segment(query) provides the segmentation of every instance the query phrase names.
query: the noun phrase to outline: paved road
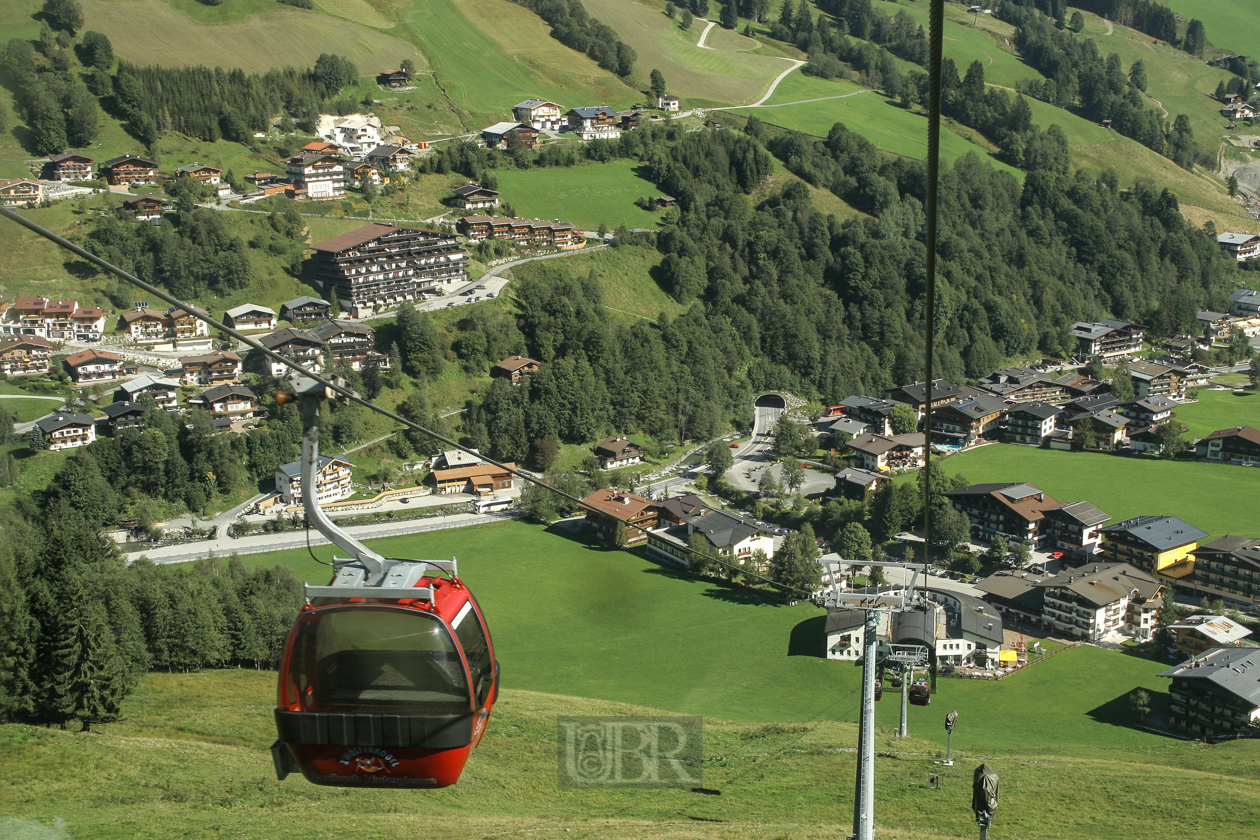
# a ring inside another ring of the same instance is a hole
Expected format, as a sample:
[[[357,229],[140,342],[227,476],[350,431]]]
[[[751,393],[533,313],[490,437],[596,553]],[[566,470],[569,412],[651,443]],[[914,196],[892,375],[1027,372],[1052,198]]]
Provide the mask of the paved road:
[[[804,61],[783,58],[783,60],[790,61],[792,66],[779,75],[771,84],[761,99],[751,105],[745,107],[762,107],[767,100],[771,97],[779,84],[792,72],[805,65]]]
[[[242,555],[303,548],[307,545],[307,531],[294,531],[277,534],[253,535],[236,539],[222,537],[218,539],[158,548],[129,555],[129,560],[144,557],[161,564],[193,561],[208,556],[227,557],[234,553]],[[351,535],[362,540],[399,536],[504,521],[515,517],[502,514],[477,514],[467,513],[415,520],[407,522],[352,526],[345,529]],[[309,534],[311,547],[329,545],[329,541],[313,529]]]

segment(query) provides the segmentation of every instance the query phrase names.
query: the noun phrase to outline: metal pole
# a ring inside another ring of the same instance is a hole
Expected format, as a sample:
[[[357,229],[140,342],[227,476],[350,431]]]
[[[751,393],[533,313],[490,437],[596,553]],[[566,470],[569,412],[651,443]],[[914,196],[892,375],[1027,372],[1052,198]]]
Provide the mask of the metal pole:
[[[952,757],[952,729],[947,732],[947,755],[945,760],[943,763],[944,766],[953,766]]]
[[[980,826],[980,840],[987,840],[987,836],[988,828],[987,826]]]
[[[862,709],[860,726],[859,759],[856,786],[853,833],[855,840],[873,840],[874,822],[874,741],[875,728],[874,697],[877,649],[878,611],[867,610],[864,632],[864,655]]]
[[[911,681],[913,673],[913,669],[907,666],[903,669],[902,678],[902,683],[899,737],[904,738],[908,736],[907,715],[909,685]]]

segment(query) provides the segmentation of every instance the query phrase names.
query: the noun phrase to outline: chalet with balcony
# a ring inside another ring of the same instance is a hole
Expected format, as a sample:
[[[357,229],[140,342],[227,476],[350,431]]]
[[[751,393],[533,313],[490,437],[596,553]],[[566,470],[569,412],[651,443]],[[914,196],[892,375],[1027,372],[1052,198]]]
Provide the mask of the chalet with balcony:
[[[93,158],[76,152],[65,152],[51,157],[44,168],[45,177],[49,180],[58,181],[83,181],[92,180],[92,170]]]
[[[850,467],[839,471],[835,478],[835,490],[842,498],[864,502],[881,484],[890,480],[887,476],[867,470]]]
[[[209,336],[208,325],[202,318],[210,318],[209,313],[202,308],[193,306],[190,312],[178,307],[172,307],[166,311],[165,315],[169,328],[170,334],[177,344]]]
[[[628,492],[606,489],[596,491],[583,499],[587,524],[610,544],[616,544],[618,525],[624,526],[625,534],[622,548],[647,542],[649,531],[657,527],[658,521],[657,506],[649,500]]]
[[[390,179],[388,173],[377,165],[366,161],[347,163],[348,184],[362,189],[369,185],[378,186],[384,183],[388,183]]]
[[[346,184],[346,170],[345,163],[339,156],[332,154],[307,154],[303,153],[289,158],[286,162],[286,171],[290,183],[296,189],[305,190],[306,197],[316,200],[325,200],[344,196]]]
[[[479,463],[474,465],[432,470],[425,480],[437,494],[468,494],[476,496],[487,496],[499,491],[509,491],[514,488],[513,474],[495,465],[486,463]],[[516,465],[508,461],[505,466],[515,470]]]
[[[106,314],[104,309],[99,307],[91,307],[87,308],[76,308],[70,319],[73,338],[80,341],[94,341],[100,339],[104,330],[106,322]]]
[[[1157,575],[1166,575],[1179,578],[1193,570],[1193,554],[1198,546],[1198,541],[1207,536],[1205,532],[1175,517],[1150,515],[1132,518],[1102,528],[1102,556],[1108,561],[1128,563]]]
[[[457,231],[475,243],[490,239],[507,239],[521,246],[552,247],[563,249],[582,247],[585,243],[580,233],[571,222],[510,217],[492,217],[472,214],[457,221]]]
[[[1044,590],[1043,621],[1045,626],[1063,635],[1088,641],[1097,641],[1113,634],[1127,634],[1141,641],[1149,639],[1155,628],[1164,586],[1150,574],[1127,563],[1090,563],[1083,567],[1069,569],[1036,585]]]
[[[1260,648],[1242,647],[1215,647],[1159,674],[1171,679],[1169,721],[1171,727],[1205,738],[1225,738],[1243,736],[1260,718]]]
[[[1055,430],[1056,422],[1060,409],[1056,406],[1042,401],[1034,401],[1019,404],[1009,409],[1006,414],[1003,436],[1007,442],[1039,446],[1044,445]]]
[[[1217,235],[1218,245],[1228,254],[1239,262],[1244,262],[1248,259],[1260,255],[1260,235],[1247,233],[1227,232]]]
[[[1103,320],[1098,322],[1078,322],[1073,325],[1072,332],[1077,341],[1077,353],[1082,356],[1100,356],[1106,360],[1131,355],[1141,351],[1146,328],[1145,326],[1114,320]]]
[[[970,519],[973,539],[978,542],[989,543],[997,536],[1038,549],[1049,539],[1043,524],[1045,513],[1062,505],[1032,484],[1001,483],[997,484],[978,484],[944,493],[954,508],[966,514]]]
[[[957,446],[964,449],[998,436],[1002,419],[1007,409],[1006,402],[994,396],[967,397],[932,410],[932,438],[934,443]]]
[[[1049,541],[1045,548],[1064,552],[1078,558],[1090,559],[1098,552],[1101,540],[1100,527],[1111,518],[1107,514],[1087,502],[1082,501],[1062,505],[1057,508],[1046,510],[1042,528]]]
[[[193,386],[214,386],[236,382],[242,371],[242,360],[238,354],[228,351],[217,351],[209,354],[184,357],[179,358],[182,369],[182,384]]]
[[[869,430],[875,434],[887,436],[892,434],[891,415],[893,409],[898,405],[906,405],[906,403],[869,397],[861,395],[853,395],[842,401],[838,407],[844,416],[870,426]]]
[[[915,469],[923,467],[924,457],[925,436],[922,432],[909,434],[888,436],[873,434],[864,434],[847,442],[846,446],[854,451],[856,464],[859,468],[874,472]]]
[[[506,378],[515,385],[520,384],[526,376],[530,376],[538,371],[541,363],[535,360],[519,355],[514,355],[495,364],[490,370],[490,376],[497,378]]]
[[[20,335],[28,337],[33,336],[47,338],[47,327],[43,314],[45,306],[49,303],[49,299],[45,297],[33,297],[29,298],[17,298],[7,314],[6,333]]]
[[[573,108],[565,114],[569,128],[583,140],[604,139],[617,139],[621,136],[620,119],[618,113],[613,109],[602,105],[600,106]]]
[[[558,104],[545,100],[529,99],[517,104],[513,108],[513,117],[515,121],[526,124],[540,131],[558,131],[565,123],[561,116],[562,112],[561,108]]]
[[[644,451],[643,447],[623,436],[608,437],[595,446],[595,454],[604,470],[615,469],[641,463],[644,457]]]
[[[195,162],[174,169],[174,178],[192,178],[204,185],[219,185],[223,170]]]
[[[1229,297],[1229,314],[1241,318],[1253,318],[1260,317],[1260,291],[1249,289],[1240,289]]]
[[[1178,399],[1184,397],[1186,388],[1184,377],[1171,367],[1142,360],[1135,360],[1128,365],[1136,397],[1162,396]]]
[[[295,324],[303,324],[327,320],[330,316],[331,307],[328,301],[308,296],[302,296],[282,304],[280,318]]]
[[[1196,443],[1198,454],[1210,460],[1248,464],[1260,464],[1260,431],[1250,426],[1241,426],[1213,432]]]
[[[1150,396],[1145,398],[1132,400],[1123,404],[1117,411],[1138,424],[1147,426],[1164,424],[1174,417],[1174,409],[1180,404],[1164,396]]]
[[[138,221],[151,221],[157,219],[161,219],[167,202],[162,199],[149,195],[137,195],[123,198],[121,205],[122,212],[134,218]]]
[[[1226,344],[1232,339],[1233,321],[1227,313],[1222,313],[1209,310],[1202,310],[1197,313],[1198,335],[1209,337],[1213,343]]]
[[[453,191],[454,195],[450,202],[453,206],[463,209],[480,209],[498,207],[500,200],[500,193],[469,181],[468,184],[457,188]]]
[[[910,405],[922,418],[927,401],[927,389],[925,383],[919,382],[891,389],[887,392],[889,401],[904,403]],[[958,401],[965,394],[962,390],[943,378],[932,381],[931,394],[931,404],[934,411],[941,406]]]
[[[137,427],[143,424],[144,418],[151,408],[139,403],[128,401],[118,401],[102,407],[106,417],[98,424],[111,435],[117,435],[122,429]]]
[[[43,449],[54,451],[85,446],[95,441],[96,437],[95,421],[87,415],[73,412],[66,412],[39,419],[33,428],[38,429]]]
[[[1252,633],[1247,628],[1227,617],[1209,614],[1189,616],[1167,628],[1175,633],[1174,648],[1195,657],[1213,647],[1225,647],[1234,646]]]
[[[1130,423],[1128,419],[1110,409],[1097,409],[1073,415],[1065,424],[1072,429],[1075,445],[1081,449],[1112,450],[1120,448],[1127,438],[1127,433]]]
[[[257,395],[252,388],[239,384],[226,384],[213,387],[196,396],[189,397],[186,402],[191,407],[198,407],[206,409],[217,419],[235,421],[252,417],[259,413],[261,408]]]
[[[1239,608],[1260,605],[1260,539],[1228,535],[1196,547],[1195,553],[1194,574],[1189,578],[1181,577],[1176,582],[1177,590],[1220,599],[1228,605]]]
[[[698,536],[702,542],[726,562],[743,566],[754,559],[754,555],[759,549],[768,559],[773,553],[773,536],[754,521],[726,513],[705,508],[683,516],[682,524],[653,531],[648,535],[647,554],[685,569],[691,565],[690,545],[692,538]]]
[[[392,88],[399,88],[407,86],[411,80],[408,73],[401,69],[385,69],[377,77],[378,84]]]
[[[316,470],[316,489],[317,501],[322,504],[344,500],[353,494],[352,473],[353,464],[343,458],[324,455],[320,455]],[[276,490],[287,507],[302,504],[301,461],[295,461],[277,467],[274,474]]]
[[[264,347],[277,353],[283,357],[315,371],[321,370],[324,366],[323,343],[309,331],[291,327],[285,327],[257,338]],[[278,377],[287,375],[289,369],[286,365],[260,353],[249,355],[252,363],[255,359],[258,368]]]
[[[47,337],[54,340],[60,340],[73,339],[76,331],[76,325],[74,321],[74,313],[79,310],[77,301],[69,300],[62,301],[50,301],[46,303],[43,312],[43,319],[47,332]]]
[[[670,112],[675,112],[679,110],[680,104],[678,97],[671,95],[663,95],[658,98],[658,108],[663,111]]]
[[[978,386],[1004,400],[1017,403],[1034,402],[1059,402],[1068,397],[1068,391],[1059,382],[1043,373],[1022,367],[1012,367],[999,370],[980,379]]]
[[[124,155],[105,161],[102,165],[109,183],[115,185],[156,184],[158,179],[157,162],[134,155]]]
[[[408,172],[411,167],[412,152],[403,147],[392,145],[379,145],[366,154],[366,161],[386,172]]]
[[[136,369],[134,365],[125,363],[120,355],[103,350],[88,349],[66,357],[65,363],[73,380],[81,385],[115,380]]]
[[[1044,590],[1039,587],[1043,577],[1030,572],[1010,569],[999,569],[974,585],[983,593],[982,599],[995,609],[1007,623],[1027,623],[1040,626],[1043,622],[1044,600]]]
[[[455,236],[446,232],[380,224],[371,224],[311,246],[314,252],[311,260],[314,274],[323,289],[336,293],[344,311],[352,317],[361,318],[379,308],[390,308],[407,301],[418,299],[438,286],[467,280],[468,255]]]
[[[1064,399],[1077,399],[1083,397],[1106,392],[1108,387],[1104,383],[1081,374],[1069,373],[1055,380],[1064,390]]]
[[[0,372],[8,376],[21,376],[52,373],[51,357],[54,346],[52,342],[38,336],[0,336]]]
[[[25,178],[0,180],[0,204],[7,207],[20,206],[34,206],[39,204],[42,199],[42,186],[39,181]]]
[[[180,383],[173,379],[145,374],[121,384],[115,395],[116,401],[125,401],[138,402],[141,396],[147,394],[155,401],[157,407],[168,410],[177,408]]]
[[[226,311],[224,317],[224,324],[238,330],[276,329],[277,317],[275,311],[268,307],[254,304],[243,304]]]
[[[327,321],[309,330],[308,334],[320,342],[326,366],[341,363],[347,364],[354,370],[362,370],[369,366],[384,369],[389,367],[389,358],[378,351],[374,336],[374,328],[367,324],[338,319]]]
[[[261,170],[257,170],[244,176],[243,180],[258,187],[276,183],[279,176],[272,172]]]
[[[498,122],[482,130],[481,137],[488,148],[510,148],[519,144],[519,148],[532,149],[537,148],[539,139],[539,131],[531,126],[520,122]],[[518,140],[511,140],[512,136]]]

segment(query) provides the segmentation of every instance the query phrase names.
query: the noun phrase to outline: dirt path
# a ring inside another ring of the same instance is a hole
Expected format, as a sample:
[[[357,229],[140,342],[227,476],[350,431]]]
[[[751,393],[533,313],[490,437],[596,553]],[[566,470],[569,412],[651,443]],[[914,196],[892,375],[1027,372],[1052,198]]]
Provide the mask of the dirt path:
[[[707,25],[701,34],[697,43],[697,47],[704,49],[715,49],[715,48],[707,46],[705,42],[710,30],[716,25],[716,21],[707,21]],[[697,19],[701,21],[705,19]]]
[[[1107,27],[1106,35],[1108,36],[1112,35],[1114,30],[1113,25],[1111,21],[1103,17],[1103,20]]]
[[[724,110],[742,107],[775,107],[763,105],[773,94],[780,82],[793,72],[806,64],[805,61],[782,58],[782,60],[789,61],[793,65],[775,78],[763,96],[757,102],[750,105],[740,106],[731,106],[727,108],[712,109],[715,110]],[[842,98],[844,97],[826,97],[822,99]],[[822,101],[820,100],[803,100],[806,101]],[[781,103],[784,104],[798,104],[796,103]]]

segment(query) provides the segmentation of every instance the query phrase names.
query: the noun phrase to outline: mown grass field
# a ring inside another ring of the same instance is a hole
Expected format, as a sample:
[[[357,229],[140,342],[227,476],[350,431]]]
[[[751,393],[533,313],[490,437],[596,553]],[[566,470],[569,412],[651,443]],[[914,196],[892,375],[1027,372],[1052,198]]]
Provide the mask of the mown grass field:
[[[637,161],[620,159],[604,163],[586,164],[569,168],[552,167],[528,170],[501,170],[497,172],[501,201],[511,203],[519,216],[569,220],[584,229],[596,229],[601,222],[614,229],[624,222],[629,228],[656,228],[660,214],[644,211],[633,203],[639,196],[659,196],[660,190],[641,174],[641,166]]]
[[[1175,410],[1175,419],[1189,426],[1187,438],[1201,438],[1215,431],[1236,426],[1250,426],[1260,429],[1260,393],[1250,391],[1243,393],[1200,389],[1197,403],[1182,404]]]
[[[701,49],[696,45],[705,24],[697,20],[689,30],[682,30],[678,20],[665,17],[663,4],[642,4],[628,0],[586,0],[585,5],[590,14],[613,28],[637,53],[636,73],[646,81],[651,69],[659,69],[665,77],[670,92],[680,97],[683,108],[756,102],[773,79],[789,66],[782,58],[750,52],[748,40],[738,36],[713,36],[719,27],[715,27],[706,43],[711,49]]]
[[[1196,461],[1169,461],[1146,456],[1137,457],[1091,452],[1067,452],[998,443],[952,456],[941,462],[947,474],[962,474],[971,483],[1006,482],[1026,482],[1034,484],[1060,502],[1089,501],[1117,521],[1141,515],[1169,515],[1178,517],[1216,537],[1228,534],[1260,537],[1260,470]]]
[[[904,109],[900,104],[873,91],[827,101],[775,105],[796,102],[803,98],[816,98],[853,93],[854,87],[851,82],[817,80],[797,81],[795,72],[781,83],[766,107],[737,109],[735,113],[752,116],[788,129],[825,137],[835,123],[842,122],[851,130],[863,135],[879,148],[902,156],[923,159],[927,152],[927,124],[925,115]],[[941,157],[943,161],[953,161],[971,151],[986,157],[998,168],[1009,172],[1022,179],[1023,173],[996,159],[987,149],[948,129],[941,132]],[[815,96],[801,96],[812,92]]]
[[[410,56],[420,67],[425,62],[408,43],[376,29],[320,13],[271,3],[268,10],[238,21],[213,24],[197,21],[163,0],[86,0],[83,4],[86,29],[98,30],[109,37],[118,57],[140,64],[157,64],[166,66],[201,65],[243,69],[247,72],[263,72],[271,68],[310,67],[321,53],[336,53],[347,57],[366,72],[377,72]]]
[[[1217,48],[1247,55],[1254,53],[1254,46],[1260,38],[1260,4],[1255,0],[1170,0],[1164,4],[1186,20],[1196,18],[1203,21],[1208,42]]]
[[[58,408],[59,404],[51,400],[39,399],[32,399],[6,398],[0,394],[0,408],[17,415],[15,422],[22,423],[32,421],[52,412]]]
[[[559,716],[648,714],[654,709],[512,689],[503,690],[481,746],[473,754],[458,785],[437,792],[350,790],[312,786],[296,776],[277,782],[267,748],[275,736],[270,711],[276,680],[270,672],[232,671],[185,675],[151,675],[125,706],[125,719],[88,735],[14,725],[0,727],[0,770],[10,782],[0,791],[1,827],[18,836],[127,838],[300,836],[314,838],[471,837],[560,834],[567,838],[833,838],[851,825],[855,727],[849,724],[761,725],[705,718],[703,785],[720,796],[705,796],[686,790],[567,789],[557,786],[556,723]],[[1257,765],[1254,741],[1204,748],[1177,742],[1139,753],[1067,758],[1038,751],[1010,758],[974,751],[955,738],[956,766],[946,769],[932,763],[939,746],[916,737],[898,741],[882,730],[877,736],[876,795],[879,836],[897,840],[975,837],[970,801],[971,768],[984,759],[1002,776],[1002,804],[991,831],[996,836],[1060,839],[1121,837],[1141,823],[1142,836],[1156,840],[1254,835],[1260,796],[1247,777]],[[1205,785],[1237,807],[1217,808],[1202,795]],[[64,826],[65,833],[17,834],[31,826]],[[940,789],[927,788],[927,772],[940,774]],[[960,716],[959,734],[977,720]]]
[[[974,15],[967,14],[965,5],[946,4],[942,48],[944,58],[953,60],[961,77],[973,61],[980,61],[985,71],[985,80],[990,83],[1011,87],[1022,78],[1040,78],[1041,74],[1027,65],[1016,55],[1009,44],[1014,28],[990,16],[982,16],[977,27]],[[891,0],[874,0],[872,6],[877,11],[892,17],[903,10],[927,31],[929,23],[929,11],[925,4],[895,2]]]
[[[621,108],[633,103],[639,94],[581,55],[551,39],[545,24],[530,11],[505,1],[492,4],[475,0],[432,0],[423,4],[413,3],[399,5],[400,25],[390,31],[417,44],[429,59],[429,65],[449,99],[466,114],[467,130],[480,130],[487,122],[507,118],[514,104],[530,96],[558,100],[566,109],[576,104],[605,104]],[[502,39],[511,39],[512,45],[505,49]]]
[[[604,303],[615,320],[655,320],[662,312],[673,317],[685,310],[658,285],[652,273],[661,261],[661,254],[654,249],[642,247],[603,248],[588,255],[578,255],[559,261],[542,261],[524,264],[509,270],[513,278],[527,278],[541,271],[563,267],[576,276],[583,276],[593,271],[602,286]],[[509,284],[507,292],[510,299],[512,288]]]
[[[72,837],[170,837],[173,825],[186,836],[272,837],[284,832],[317,838],[402,836],[466,837],[544,828],[577,837],[834,837],[850,821],[859,669],[819,658],[824,614],[812,605],[783,606],[746,591],[662,570],[635,553],[594,548],[532,525],[508,523],[372,542],[390,556],[459,557],[462,578],[474,588],[490,623],[505,683],[487,735],[457,787],[424,794],[316,788],[296,778],[275,782],[266,748],[273,739],[274,673],[242,671],[150,675],[125,707],[123,720],[86,735],[13,725],[0,728],[0,813],[49,825],[60,816]],[[1260,743],[1245,740],[1206,748],[1129,727],[1124,695],[1142,685],[1162,701],[1161,664],[1115,651],[1081,646],[999,682],[941,680],[931,707],[909,709],[910,740],[891,740],[896,703],[877,705],[879,836],[906,838],[975,836],[968,798],[971,767],[988,760],[1002,776],[1003,806],[995,822],[1006,836],[1069,840],[1126,836],[1137,823],[1154,840],[1253,835],[1260,826],[1260,791],[1250,781],[1260,767]],[[555,726],[558,715],[644,713],[699,714],[705,717],[704,785],[721,798],[680,791],[567,790],[556,787]],[[311,582],[328,576],[303,550],[245,557],[247,566],[283,564]],[[954,769],[935,765],[945,746],[940,719],[949,710],[959,711]],[[1204,783],[1238,807],[1216,809],[1201,796]],[[941,774],[941,790],[926,788],[928,772]]]

